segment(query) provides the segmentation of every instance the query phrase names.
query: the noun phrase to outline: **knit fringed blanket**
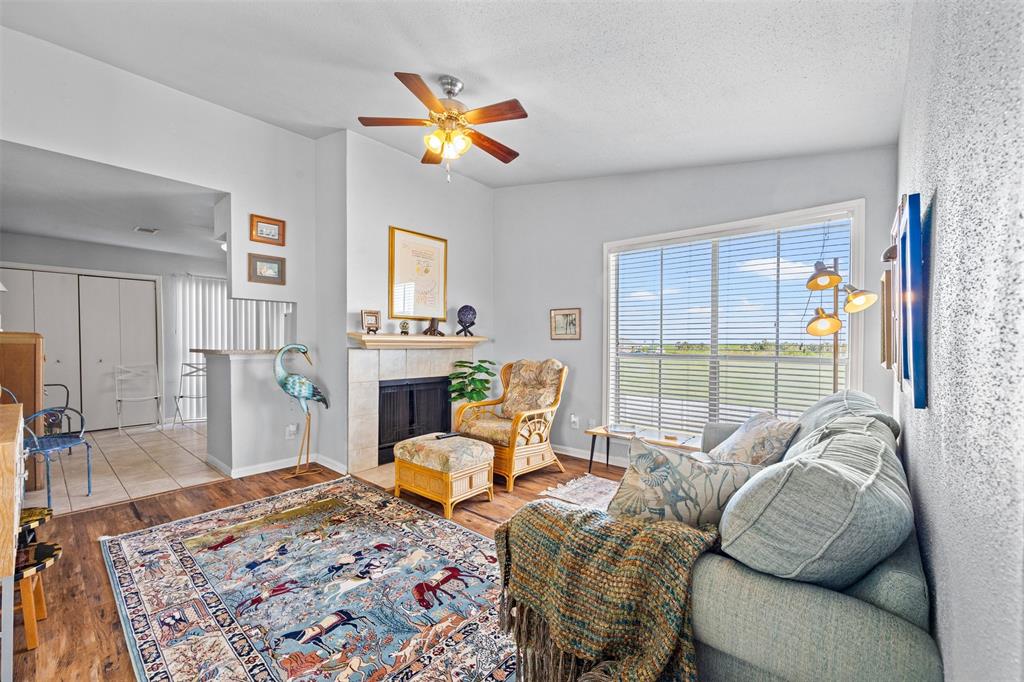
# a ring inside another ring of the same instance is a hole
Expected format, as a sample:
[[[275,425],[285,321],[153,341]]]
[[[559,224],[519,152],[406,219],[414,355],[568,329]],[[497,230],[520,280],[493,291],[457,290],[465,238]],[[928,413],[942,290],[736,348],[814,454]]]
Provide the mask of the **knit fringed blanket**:
[[[502,575],[502,628],[513,637],[518,647],[517,682],[594,682],[617,681],[644,682],[678,682],[698,680],[690,610],[691,568],[699,556],[714,545],[719,535],[713,524],[695,528],[676,522],[644,522],[613,519],[603,512],[540,499],[525,506],[497,530],[495,538]]]

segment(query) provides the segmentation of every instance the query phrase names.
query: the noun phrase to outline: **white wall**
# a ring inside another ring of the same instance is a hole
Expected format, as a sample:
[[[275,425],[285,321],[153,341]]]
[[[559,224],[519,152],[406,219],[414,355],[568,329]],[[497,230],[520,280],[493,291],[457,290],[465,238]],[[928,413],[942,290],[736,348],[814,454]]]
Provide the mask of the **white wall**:
[[[1024,655],[1024,322],[1024,103],[1021,92],[1024,75],[1024,5],[996,0],[976,0],[972,3],[916,3],[899,148],[899,192],[921,193],[923,209],[932,208],[933,223],[928,340],[928,409],[915,410],[908,393],[899,395],[898,406],[904,428],[903,446],[926,569],[932,586],[934,628],[948,680],[1020,681]]]
[[[314,141],[19,32],[0,27],[0,62],[4,65],[0,85],[0,139],[224,191],[231,194],[230,268],[233,297],[293,301],[298,304],[297,329],[300,340],[315,335],[314,265],[315,261]],[[253,251],[287,257],[287,286],[248,283],[247,278],[247,253]],[[248,242],[248,221],[250,212],[280,218],[287,221],[287,247],[281,248]]]
[[[122,247],[6,232],[0,231],[0,261],[31,265],[38,265],[143,275],[158,275],[162,277],[161,299],[163,314],[163,335],[161,343],[164,383],[164,411],[167,419],[174,415],[173,395],[177,391],[179,375],[177,341],[173,316],[175,308],[172,275],[188,273],[204,276],[225,277],[227,273],[226,259],[210,259],[149,250]]]
[[[456,332],[455,312],[461,305],[471,304],[478,310],[479,321],[473,330],[477,335],[491,336],[496,328],[498,312],[494,304],[492,261],[498,256],[493,250],[493,190],[470,179],[453,174],[452,183],[446,183],[442,168],[420,164],[419,160],[349,130],[347,150],[347,211],[348,257],[347,294],[350,330],[358,330],[360,309],[378,309],[387,318],[388,236],[391,225],[448,239],[448,321],[440,326],[448,334]],[[398,333],[398,321],[384,319],[384,331]],[[412,333],[419,333],[427,323],[412,321]]]
[[[711,225],[859,198],[866,198],[867,236],[864,286],[876,289],[880,274],[880,254],[887,245],[895,196],[896,152],[892,146],[851,152],[636,174],[499,189],[495,191],[495,309],[499,312],[493,357],[501,363],[521,358],[558,357],[570,367],[564,402],[557,416],[553,441],[562,446],[589,448],[589,438],[582,434],[590,419],[600,424],[603,410],[602,360],[603,316],[603,242]],[[879,312],[875,307],[864,314],[865,363],[864,388],[886,406],[892,404],[888,377],[876,364]],[[549,308],[582,307],[582,338],[579,342],[549,340]],[[580,416],[581,430],[569,429],[569,413]]]

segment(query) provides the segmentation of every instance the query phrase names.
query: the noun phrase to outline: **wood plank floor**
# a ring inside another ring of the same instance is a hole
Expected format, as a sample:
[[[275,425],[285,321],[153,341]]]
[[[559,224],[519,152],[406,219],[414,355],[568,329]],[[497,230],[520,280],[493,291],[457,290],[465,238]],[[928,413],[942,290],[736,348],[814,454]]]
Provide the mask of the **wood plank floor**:
[[[284,479],[287,470],[222,481],[61,516],[40,528],[40,540],[61,543],[64,552],[61,560],[43,573],[49,617],[39,625],[40,646],[32,652],[26,650],[20,615],[15,616],[15,680],[133,680],[134,675],[98,540],[103,535],[117,535],[337,478],[338,473],[325,469],[318,473],[297,479]],[[491,538],[496,527],[547,488],[585,474],[588,462],[564,455],[560,458],[568,472],[561,474],[554,466],[517,479],[513,494],[505,493],[503,485],[495,485],[495,502],[487,502],[485,495],[456,505],[453,520]],[[618,481],[624,470],[595,463],[593,473]],[[438,514],[442,506],[410,494],[402,498]]]

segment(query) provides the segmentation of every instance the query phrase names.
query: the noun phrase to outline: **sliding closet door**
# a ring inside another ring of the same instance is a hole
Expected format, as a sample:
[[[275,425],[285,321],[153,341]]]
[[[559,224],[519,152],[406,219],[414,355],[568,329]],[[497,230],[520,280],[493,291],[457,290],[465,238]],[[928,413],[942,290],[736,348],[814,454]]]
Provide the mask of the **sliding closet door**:
[[[155,281],[131,280],[123,279],[118,281],[119,285],[120,311],[120,329],[121,365],[151,365],[155,373],[158,366],[157,357],[157,335],[156,290]],[[126,402],[122,407],[122,421],[125,426],[135,424],[153,423],[157,418],[153,401],[146,402]],[[163,392],[157,374],[153,392]]]
[[[4,331],[35,332],[33,305],[33,274],[31,270],[9,269],[0,269],[0,281],[8,291],[0,293],[0,326]]]
[[[79,347],[79,307],[78,276],[74,274],[38,271],[33,273],[34,285],[34,301],[35,331],[43,335],[45,355],[44,380],[45,384],[62,384],[67,386],[70,395],[69,406],[79,410],[81,405]],[[49,386],[46,390],[45,406],[63,406],[66,399],[63,389]],[[78,419],[73,419],[73,426],[77,427]]]
[[[79,276],[79,296],[81,356],[82,403],[88,430],[116,428],[117,424],[114,383],[114,369],[121,361],[120,287],[118,279],[89,276]]]

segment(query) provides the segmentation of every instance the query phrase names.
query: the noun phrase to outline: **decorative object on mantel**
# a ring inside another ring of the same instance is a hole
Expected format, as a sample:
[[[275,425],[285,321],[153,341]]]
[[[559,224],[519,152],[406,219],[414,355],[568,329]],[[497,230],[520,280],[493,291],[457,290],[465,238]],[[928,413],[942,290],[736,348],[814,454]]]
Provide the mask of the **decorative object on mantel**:
[[[902,195],[891,231],[892,247],[895,247],[895,257],[892,262],[893,302],[898,304],[895,312],[898,349],[896,355],[897,374],[900,381],[900,389],[909,384],[915,410],[927,408],[927,316],[929,293],[929,276],[931,217],[930,210],[922,214],[920,193]]]
[[[286,263],[285,258],[249,253],[248,258],[248,281],[256,283],[286,285]]]
[[[285,229],[286,225],[285,221],[254,214],[250,214],[250,241],[263,243],[278,246],[285,246]]]
[[[400,335],[409,336],[410,324],[407,320],[402,320],[399,325],[400,331]]]
[[[833,339],[832,368],[833,392],[839,392],[839,334],[843,325],[839,317],[839,286],[843,280],[839,272],[839,258],[833,258],[832,266],[828,268],[822,260],[816,262],[814,271],[806,280],[806,288],[812,292],[833,291],[833,311],[827,313],[822,306],[817,307],[814,316],[807,324],[806,331],[813,336],[822,337],[831,335]],[[879,295],[867,290],[858,289],[848,284],[842,288],[847,292],[843,308],[846,313],[856,313],[865,310],[877,301]]]
[[[435,336],[388,334],[380,334],[373,335],[360,332],[348,332],[348,337],[359,347],[372,350],[401,349],[471,349],[484,342],[489,341],[487,337],[478,336],[470,337],[448,336],[439,337]]]
[[[465,336],[474,336],[470,330],[475,324],[477,312],[473,306],[469,305],[464,305],[458,309],[457,313],[458,321],[460,328],[456,333]]]
[[[438,318],[431,318],[429,323],[427,327],[421,334],[427,336],[445,336],[445,333],[440,330],[438,326]]]
[[[388,285],[389,317],[395,319],[427,320],[433,317],[445,322],[447,313],[447,239],[389,226],[389,262]]]
[[[365,126],[437,126],[434,131],[424,136],[425,153],[421,160],[422,164],[445,164],[447,179],[451,183],[451,161],[459,158],[475,144],[481,149],[506,164],[518,157],[519,153],[468,126],[524,118],[528,115],[518,100],[513,99],[470,110],[461,102],[455,99],[463,89],[464,83],[452,75],[441,75],[438,80],[445,94],[445,99],[438,99],[418,74],[398,72],[393,74],[429,109],[427,118],[359,117],[359,121]]]
[[[579,340],[581,337],[581,308],[569,308],[567,309],[550,309],[550,338],[553,340]]]
[[[447,375],[450,380],[449,390],[451,403],[463,400],[474,402],[483,401],[488,397],[491,385],[491,378],[497,375],[488,366],[496,366],[495,362],[485,359],[474,361],[459,360],[452,364],[457,370]]]
[[[283,359],[286,354],[293,351],[301,353],[310,365],[313,364],[306,346],[301,344],[287,344],[278,351],[275,357],[274,368],[276,381],[285,393],[296,400],[305,416],[305,426],[302,438],[300,442],[298,458],[294,472],[284,478],[291,478],[318,471],[310,467],[310,426],[311,416],[308,405],[308,401],[321,402],[327,410],[329,406],[327,398],[320,389],[307,378],[297,373],[288,373],[284,366]],[[300,469],[304,449],[305,451],[305,467]]]
[[[370,334],[376,334],[380,328],[380,320],[381,318],[380,311],[376,310],[361,310],[361,321],[362,329]]]

